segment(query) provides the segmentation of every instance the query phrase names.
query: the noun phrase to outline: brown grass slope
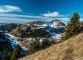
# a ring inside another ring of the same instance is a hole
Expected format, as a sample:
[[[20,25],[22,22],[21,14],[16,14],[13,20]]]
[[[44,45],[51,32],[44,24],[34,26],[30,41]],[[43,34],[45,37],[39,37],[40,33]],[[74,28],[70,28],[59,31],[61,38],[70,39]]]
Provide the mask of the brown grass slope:
[[[23,30],[23,31],[27,30],[25,29],[29,27],[28,26],[24,24],[21,25],[14,29],[10,32],[8,33],[18,37],[20,37],[22,33],[21,31]]]
[[[52,46],[44,50],[39,51],[34,54],[33,54],[29,56],[18,59],[19,60],[83,60],[83,33],[80,34],[69,39],[65,41],[58,44]]]

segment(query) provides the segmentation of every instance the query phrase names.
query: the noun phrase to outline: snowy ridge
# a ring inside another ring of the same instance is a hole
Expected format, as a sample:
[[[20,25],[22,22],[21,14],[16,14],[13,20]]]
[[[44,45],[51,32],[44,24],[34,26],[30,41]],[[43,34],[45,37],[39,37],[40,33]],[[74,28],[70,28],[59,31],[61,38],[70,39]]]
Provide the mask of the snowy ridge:
[[[62,34],[64,33],[64,30],[65,24],[60,21],[60,20],[57,19],[52,21],[46,22],[39,22],[41,21],[37,22],[39,21],[36,22],[36,21],[33,23],[28,23],[27,25],[31,27],[32,31],[34,29],[42,29],[49,33],[51,35],[51,39],[52,38],[60,39]]]

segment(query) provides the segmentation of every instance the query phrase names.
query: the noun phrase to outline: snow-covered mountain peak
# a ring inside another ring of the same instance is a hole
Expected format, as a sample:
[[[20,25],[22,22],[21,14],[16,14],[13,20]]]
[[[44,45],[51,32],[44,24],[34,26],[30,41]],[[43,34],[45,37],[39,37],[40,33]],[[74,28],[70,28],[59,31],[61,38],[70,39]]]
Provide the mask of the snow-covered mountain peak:
[[[35,38],[36,37],[43,37],[41,38],[46,37],[57,39],[61,38],[61,36],[64,32],[64,30],[65,24],[59,20],[57,19],[54,20],[46,22],[40,21],[35,21],[24,24],[21,25],[17,27],[17,28],[10,32],[10,34],[21,37],[26,38],[24,37],[29,37],[27,38],[31,37]]]
[[[64,27],[66,25],[59,20],[57,19],[53,20],[48,22],[36,21],[28,23],[27,25],[34,28],[35,29],[39,28],[37,29],[41,28],[44,28],[48,26],[49,27],[55,28],[58,27]]]
[[[62,34],[64,31],[65,24],[59,20],[57,19],[54,20],[46,22],[38,21],[31,22],[27,24],[32,30],[37,29],[42,29],[51,35],[51,37],[54,37],[58,35],[56,34]]]

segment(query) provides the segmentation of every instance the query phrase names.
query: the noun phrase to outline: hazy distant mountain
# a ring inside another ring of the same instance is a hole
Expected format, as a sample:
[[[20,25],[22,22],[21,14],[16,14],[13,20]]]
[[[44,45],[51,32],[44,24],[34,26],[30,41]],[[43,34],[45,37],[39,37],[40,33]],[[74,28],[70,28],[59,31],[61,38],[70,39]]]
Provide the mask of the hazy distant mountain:
[[[6,24],[1,24],[0,27],[0,33],[1,31],[0,36],[0,40],[4,41],[2,40],[4,39],[8,39],[9,40],[11,45],[14,50],[15,46],[19,45],[23,51],[28,51],[29,48],[31,43],[35,40],[37,39],[41,39],[38,41],[40,41],[40,45],[41,43],[43,40],[43,39],[48,38],[49,41],[53,41],[51,39],[55,40],[54,41],[55,43],[56,41],[56,43],[61,41],[62,33],[63,35],[64,31],[65,24],[59,20],[55,19],[57,20],[47,21],[49,22],[35,21],[24,24],[18,24],[14,23]],[[24,52],[21,54],[26,55],[29,53]],[[7,31],[7,33],[4,32]]]

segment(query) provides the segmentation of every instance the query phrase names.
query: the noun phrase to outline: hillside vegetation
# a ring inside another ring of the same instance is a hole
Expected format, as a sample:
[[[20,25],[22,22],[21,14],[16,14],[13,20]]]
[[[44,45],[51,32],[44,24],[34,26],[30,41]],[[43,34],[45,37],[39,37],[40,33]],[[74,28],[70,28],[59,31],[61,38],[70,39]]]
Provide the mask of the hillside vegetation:
[[[17,60],[82,60],[83,58],[83,33],[80,34],[76,36],[72,36],[74,37],[70,38],[67,40],[59,44],[54,45],[44,50],[42,50],[36,53],[26,57],[25,57]]]
[[[79,14],[75,12],[71,18],[70,19],[70,20],[66,26],[65,29],[64,35],[62,39],[64,42],[60,43],[48,48],[48,49],[43,50],[31,55],[27,57],[25,57],[21,59],[18,60],[79,60],[83,59],[83,47],[82,49],[83,44],[83,40],[82,36],[83,38],[83,33],[80,32],[83,32],[83,22],[80,22],[80,18]],[[64,41],[65,40],[67,41]]]

